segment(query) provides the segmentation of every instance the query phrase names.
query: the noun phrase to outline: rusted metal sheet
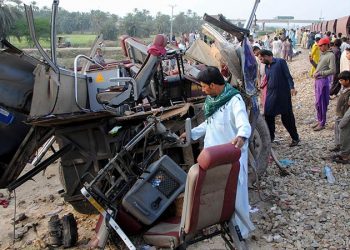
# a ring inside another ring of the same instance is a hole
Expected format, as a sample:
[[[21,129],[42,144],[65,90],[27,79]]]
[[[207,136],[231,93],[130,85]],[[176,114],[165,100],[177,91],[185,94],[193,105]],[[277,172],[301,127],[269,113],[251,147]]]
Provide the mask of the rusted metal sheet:
[[[337,19],[333,20],[328,21],[327,30],[332,32],[335,33],[336,33],[336,29]]]
[[[350,36],[350,16],[347,16],[337,19],[336,29],[336,33],[342,33],[344,37],[345,36]]]
[[[321,32],[326,32],[327,30],[327,22],[329,21],[323,21],[321,24]]]
[[[315,31],[318,32],[320,31],[320,23],[317,23],[315,27]]]
[[[165,112],[160,115],[160,118],[162,121],[167,120],[175,116],[179,116],[181,117],[187,114],[190,108],[190,107],[194,106],[190,103],[186,103],[184,106],[170,111],[169,112]]]
[[[316,32],[317,32],[317,27],[318,23],[314,23],[313,26],[313,31]]]
[[[42,126],[57,126],[85,121],[89,121],[114,116],[113,113],[105,111],[100,111],[98,112],[91,112],[83,113],[85,112],[77,113],[78,112],[68,114],[52,115],[35,119],[28,120],[27,122],[33,125]],[[121,123],[133,121],[145,120],[148,116],[153,115],[159,116],[162,121],[167,120],[173,117],[178,116],[182,117],[186,114],[193,105],[189,103],[175,105],[170,107],[153,109],[149,111],[143,111],[134,113],[120,117],[113,117],[116,121]]]
[[[162,121],[167,120],[175,116],[181,116],[185,115],[193,104],[187,103],[183,104],[179,104],[172,106],[164,108],[162,107],[148,111],[139,112],[124,116],[120,117],[115,117],[115,120],[122,123],[127,121],[140,120],[145,120],[148,116],[152,115],[159,116]]]
[[[43,116],[35,119],[28,119],[27,122],[28,123],[32,125],[40,126],[49,127],[75,123],[85,121],[89,121],[113,116],[110,112],[104,111],[101,111],[97,112],[75,112],[66,114],[54,115]]]

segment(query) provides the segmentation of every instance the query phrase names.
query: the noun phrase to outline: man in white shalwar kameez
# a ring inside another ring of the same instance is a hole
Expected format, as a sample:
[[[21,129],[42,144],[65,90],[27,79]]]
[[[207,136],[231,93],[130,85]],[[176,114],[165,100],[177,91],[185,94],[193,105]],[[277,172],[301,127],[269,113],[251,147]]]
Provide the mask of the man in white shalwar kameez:
[[[206,120],[198,126],[191,130],[191,139],[196,140],[204,136],[204,148],[208,147],[231,142],[241,149],[240,165],[240,169],[236,197],[236,211],[239,210],[241,215],[252,225],[249,215],[250,209],[248,195],[248,139],[251,133],[251,127],[249,122],[245,104],[239,92],[224,80],[218,68],[209,66],[204,70],[199,73],[198,78],[202,87],[202,91],[208,95],[204,106]],[[241,231],[243,238],[247,238],[250,230],[242,222],[236,215],[235,219]],[[185,139],[185,133],[180,136]],[[231,218],[232,223],[234,223],[234,218]]]

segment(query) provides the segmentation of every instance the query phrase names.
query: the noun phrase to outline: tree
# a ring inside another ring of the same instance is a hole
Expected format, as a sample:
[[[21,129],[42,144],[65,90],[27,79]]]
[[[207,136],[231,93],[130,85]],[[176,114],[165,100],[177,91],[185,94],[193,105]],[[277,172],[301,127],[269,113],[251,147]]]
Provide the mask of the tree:
[[[32,6],[32,10],[35,12],[38,12],[39,11],[39,7],[37,6],[37,2],[35,1],[33,1],[29,4]]]
[[[0,39],[5,39],[8,35],[8,34],[17,19],[18,20],[22,15],[22,14],[17,7],[21,2],[20,0],[0,0]]]
[[[103,35],[104,39],[109,40],[117,40],[118,35],[119,31],[117,25],[119,21],[119,17],[118,16],[113,14],[114,15],[109,15],[108,18],[102,28],[101,32]]]
[[[193,12],[190,10],[188,10],[186,14],[184,12],[180,12],[179,14],[175,16],[173,23],[173,25],[175,33],[189,32],[199,30],[203,22],[200,17],[195,13],[197,12]]]
[[[200,16],[198,16],[196,12],[191,12],[192,15],[187,17],[187,19],[188,25],[192,31],[197,31],[201,29],[201,26],[203,23],[204,22]]]
[[[121,23],[121,28],[122,32],[127,34],[131,36],[142,37],[149,37],[153,30],[154,31],[153,27],[154,25],[153,19],[150,15],[148,10],[144,10],[140,11],[136,8],[135,8],[133,13],[128,13],[123,19]]]
[[[60,8],[57,20],[57,32],[60,33],[64,33],[69,34],[75,31],[75,32],[79,32],[81,33],[90,31],[91,33],[92,29],[91,25],[92,19],[91,15],[90,13],[78,12],[69,12],[65,10]],[[94,31],[97,32],[99,31]]]
[[[105,24],[102,28],[101,33],[103,34],[103,38],[106,40],[117,40],[118,34],[118,32],[116,22],[110,21],[109,19],[109,21],[105,23]]]
[[[103,12],[99,10],[93,10],[90,12],[91,18],[91,25],[94,33],[99,34],[100,32],[101,34],[102,28],[106,22],[106,21],[108,18],[108,13]]]
[[[87,32],[91,32],[98,34],[103,33],[105,38],[109,40],[115,40],[121,34],[126,34],[137,37],[148,37],[152,34],[157,34],[161,33],[170,34],[171,17],[167,15],[158,12],[155,18],[151,16],[149,11],[145,9],[141,10],[135,8],[132,13],[128,13],[125,17],[122,18],[112,14],[98,10],[92,10],[89,12],[72,12],[59,8],[57,19],[57,34],[70,34],[76,32],[82,33]],[[20,0],[0,0],[0,38],[10,35],[18,37],[24,36],[26,39],[30,39],[27,26],[25,19],[20,16],[24,12],[24,8],[19,5]],[[192,31],[199,30],[202,22],[201,18],[194,12],[189,9],[186,13],[182,12],[175,16],[173,22],[173,33],[178,34]],[[46,7],[39,8],[35,0],[31,2],[34,13],[37,37],[46,38],[49,33],[49,22],[51,18],[51,9]],[[43,27],[47,24],[47,27]]]
[[[75,32],[76,31],[80,31],[78,32],[83,33],[90,30],[91,26],[91,19],[89,13],[83,13],[85,12],[80,13],[79,11],[78,15],[79,14],[77,18],[75,20],[76,24],[77,24]]]
[[[17,20],[15,24],[13,25],[11,30],[9,31],[9,35],[15,36],[20,40],[21,37],[24,37],[28,42],[30,44],[34,45],[34,42],[33,42],[29,33],[27,22],[24,18],[22,18]],[[47,18],[38,18],[34,20],[36,38],[39,40],[40,38],[44,39],[49,40],[50,34],[50,20]]]
[[[169,15],[165,15],[159,12],[158,12],[154,21],[155,25],[155,31],[157,34],[164,33],[162,34],[170,33],[170,17]]]
[[[59,12],[57,19],[57,33],[61,33],[70,34],[75,30],[76,24],[78,19],[75,14],[77,12],[69,12],[63,9],[60,9]]]
[[[185,13],[183,12],[181,12],[177,15],[176,15],[173,21],[173,27],[174,33],[182,34],[180,33],[184,32],[188,32],[190,31],[188,27],[187,26]]]

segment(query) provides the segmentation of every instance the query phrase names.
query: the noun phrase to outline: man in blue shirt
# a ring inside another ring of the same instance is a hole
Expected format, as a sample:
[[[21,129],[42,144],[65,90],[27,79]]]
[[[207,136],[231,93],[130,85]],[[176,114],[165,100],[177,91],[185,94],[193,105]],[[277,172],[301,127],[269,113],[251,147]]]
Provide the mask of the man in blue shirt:
[[[264,108],[264,113],[266,122],[270,131],[271,141],[274,141],[275,137],[275,117],[280,114],[281,116],[282,123],[289,133],[293,141],[289,145],[290,147],[297,146],[300,141],[295,123],[295,119],[292,108],[291,96],[297,93],[294,87],[294,83],[288,67],[286,61],[280,58],[274,58],[272,52],[268,50],[261,50],[259,54],[259,60],[266,65],[265,67],[265,71],[267,83],[267,90]]]

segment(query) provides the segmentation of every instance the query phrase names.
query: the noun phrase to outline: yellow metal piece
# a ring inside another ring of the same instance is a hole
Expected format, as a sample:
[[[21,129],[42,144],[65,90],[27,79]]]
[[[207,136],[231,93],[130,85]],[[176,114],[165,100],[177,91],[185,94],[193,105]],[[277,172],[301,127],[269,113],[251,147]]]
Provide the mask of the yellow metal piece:
[[[88,200],[99,212],[103,214],[105,211],[104,209],[94,198],[90,196],[88,199]]]
[[[105,82],[105,80],[102,74],[103,73],[98,73],[96,77],[96,83],[100,83]]]

